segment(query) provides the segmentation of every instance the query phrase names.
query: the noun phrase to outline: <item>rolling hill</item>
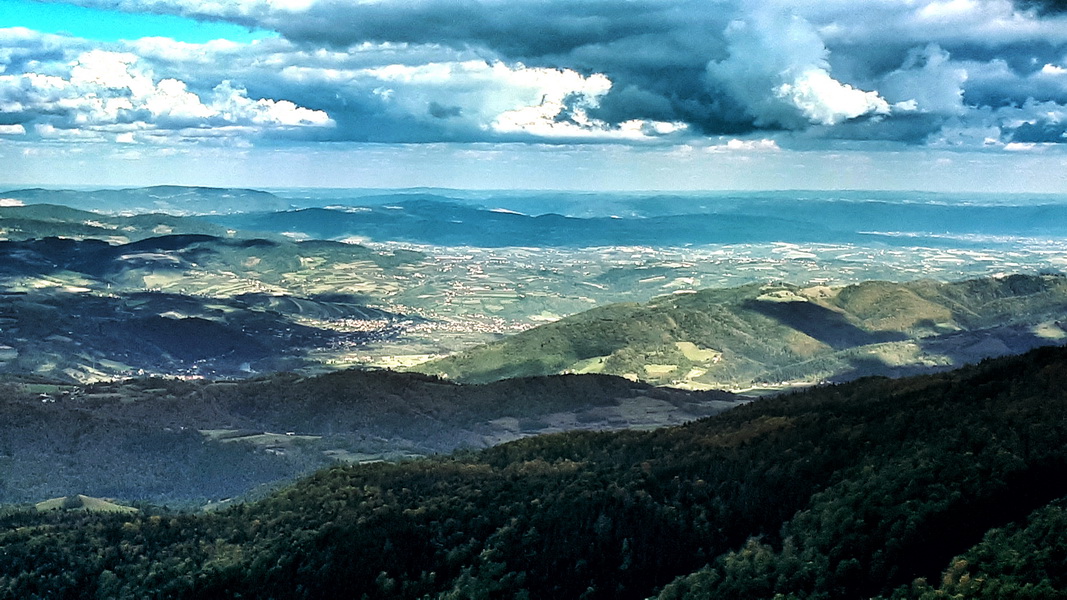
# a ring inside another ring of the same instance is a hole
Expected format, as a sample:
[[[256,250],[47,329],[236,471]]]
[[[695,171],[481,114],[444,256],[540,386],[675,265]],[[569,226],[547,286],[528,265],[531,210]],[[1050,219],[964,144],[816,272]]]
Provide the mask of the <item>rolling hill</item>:
[[[700,388],[743,388],[852,379],[866,375],[903,375],[957,366],[987,357],[1022,352],[1036,346],[1060,343],[1067,335],[1061,324],[1067,321],[1067,277],[1016,275],[946,283],[924,280],[906,283],[872,281],[843,287],[801,287],[785,284],[755,285],[661,297],[644,304],[615,304],[594,309],[417,367],[421,371],[470,382],[567,372],[615,374],[652,383]]]
[[[404,326],[424,320],[381,308],[393,290],[380,274],[421,259],[420,253],[408,251],[378,252],[357,245],[332,242],[233,238],[193,233],[150,236],[124,243],[60,237],[0,241],[0,373],[31,373],[76,381],[142,374],[185,374],[227,376],[294,369],[324,361],[307,355],[332,348],[345,349],[396,337]],[[72,227],[67,209],[59,209],[57,227]],[[323,264],[332,268],[316,271]]]
[[[480,386],[462,386],[425,376],[384,371],[345,371],[312,377],[283,374],[233,381],[142,379],[74,385],[21,377],[0,386],[0,503],[33,501],[76,494],[181,505],[240,496],[338,462],[393,460],[481,447],[536,434],[576,429],[604,430],[657,427],[678,424],[722,411],[745,399],[722,393],[661,389],[608,376],[573,376],[525,379]]]
[[[1023,356],[988,361],[954,372],[903,379],[872,378],[765,399],[683,426],[646,432],[576,433],[533,437],[481,451],[423,460],[329,468],[257,502],[207,514],[174,514],[152,509],[139,514],[45,513],[8,509],[0,518],[0,598],[110,597],[340,599],[548,598],[693,600],[711,598],[799,599],[870,598],[1064,598],[1067,587],[1067,348],[1042,348]]]

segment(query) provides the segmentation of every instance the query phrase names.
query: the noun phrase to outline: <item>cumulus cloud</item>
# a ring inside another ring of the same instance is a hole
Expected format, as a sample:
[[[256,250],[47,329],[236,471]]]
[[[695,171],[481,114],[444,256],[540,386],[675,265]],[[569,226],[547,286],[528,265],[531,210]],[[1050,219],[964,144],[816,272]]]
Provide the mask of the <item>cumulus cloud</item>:
[[[998,119],[1011,134],[1011,141],[1022,144],[1067,143],[1067,105],[1049,101],[1041,102],[1031,100],[1020,106],[1003,107],[997,111]]]
[[[0,30],[0,76],[19,78],[4,85],[0,126],[23,126],[28,135],[59,135],[79,129],[140,141],[148,130],[192,136],[286,135],[294,138],[394,142],[538,140],[549,141],[675,141],[687,137],[755,139],[783,130],[800,140],[874,139],[949,146],[1061,142],[1059,107],[1039,114],[1034,106],[1067,106],[1067,18],[1051,0],[885,0],[858,5],[852,0],[799,3],[780,0],[479,0],[343,0],[70,0],[89,7],[183,15],[278,31],[280,37],[242,44],[220,40],[202,45],[152,38],[112,44],[100,50],[136,56],[136,61],[91,68],[95,81],[77,79],[70,65],[95,48],[85,40],[48,39],[28,31]],[[96,91],[92,98],[64,95],[79,86]]]
[[[727,140],[725,143],[719,143],[708,146],[704,148],[705,152],[718,154],[719,153],[749,153],[772,152],[780,152],[781,148],[776,140],[767,138],[753,139],[740,139],[735,138]]]
[[[207,129],[260,135],[277,129],[331,126],[332,122],[326,113],[298,106],[288,100],[252,99],[243,88],[235,86],[230,81],[222,81],[203,97],[190,91],[186,82],[173,78],[156,78],[135,54],[102,50],[93,50],[83,53],[67,65],[66,75],[49,75],[33,72],[0,76],[0,113],[17,117],[23,122],[7,126],[25,133],[25,125],[32,124],[37,135],[46,138],[79,139],[113,139],[117,134],[125,141],[133,140],[135,133],[182,135],[192,129]]]
[[[889,73],[882,81],[880,87],[886,98],[908,110],[949,115],[961,115],[967,110],[963,103],[964,85],[969,76],[966,69],[952,63],[948,53],[935,44],[931,44],[924,47],[911,50],[901,68]]]
[[[800,16],[779,10],[761,8],[751,12],[746,18],[731,22],[724,33],[727,44],[728,58],[708,63],[707,76],[710,86],[723,90],[751,116],[757,126],[780,126],[798,129],[807,123],[830,125],[865,115],[889,113],[889,104],[875,92],[866,92],[835,80],[829,74],[828,51],[814,28]]]

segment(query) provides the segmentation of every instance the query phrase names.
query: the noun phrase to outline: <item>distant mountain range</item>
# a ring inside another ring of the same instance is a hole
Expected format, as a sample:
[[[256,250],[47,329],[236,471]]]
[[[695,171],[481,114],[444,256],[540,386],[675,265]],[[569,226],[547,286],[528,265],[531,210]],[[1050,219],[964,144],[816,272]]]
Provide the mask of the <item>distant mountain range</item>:
[[[637,215],[621,217],[586,216],[576,217],[553,213],[529,214],[474,205],[431,194],[397,194],[389,197],[361,198],[375,203],[357,206],[319,207],[260,214],[242,212],[206,217],[216,223],[237,229],[295,234],[317,239],[359,238],[457,246],[497,247],[510,246],[547,247],[645,246],[661,247],[715,244],[735,244],[775,242],[848,244],[925,245],[954,247],[989,244],[997,236],[1053,237],[1067,235],[1067,206],[1055,204],[1016,206],[963,206],[877,202],[794,201],[782,199],[692,207],[695,212]],[[668,206],[677,211],[685,204],[672,201]]]
[[[1009,242],[1003,238],[1047,239],[1067,237],[1067,205],[1059,197],[970,197],[878,192],[812,192],[720,193],[677,195],[647,194],[487,193],[405,190],[375,192],[338,190],[328,194],[177,186],[157,186],[114,190],[63,190],[25,189],[0,192],[0,200],[28,205],[51,204],[112,215],[162,214],[173,215],[200,215],[225,228],[304,236],[315,239],[365,238],[369,240],[460,246],[494,247],[513,246],[570,248],[631,245],[670,246],[780,242],[799,243],[917,245],[940,247],[981,247]]]
[[[570,271],[551,262],[552,254],[512,261],[506,253],[486,253],[477,259],[421,253],[395,246],[375,248],[320,239],[294,241],[290,236],[337,237],[355,233],[457,244],[569,244],[581,233],[587,243],[632,228],[635,235],[659,236],[656,219],[677,220],[681,238],[661,238],[680,243],[701,227],[699,219],[676,216],[623,219],[523,215],[481,209],[408,194],[400,205],[382,204],[394,196],[371,197],[369,206],[209,217],[181,217],[159,214],[116,217],[43,203],[0,210],[0,372],[41,374],[76,381],[141,374],[233,376],[371,360],[354,352],[369,343],[389,340],[396,350],[379,350],[380,364],[410,364],[441,353],[440,333],[428,332],[407,344],[411,324],[426,323],[460,332],[445,349],[467,348],[514,323],[551,319],[627,294],[644,300],[658,290],[693,291],[692,264],[678,263],[684,252],[665,253],[658,262],[630,267],[620,262],[584,266],[576,248],[567,249]],[[648,303],[605,306],[419,368],[465,381],[568,372],[610,373],[659,384],[701,388],[741,388],[846,379],[868,374],[898,375],[943,368],[1063,340],[1066,298],[1062,277],[1018,276],[945,285],[925,280],[906,284],[869,282],[844,288],[763,284],[669,296]],[[790,222],[762,231],[706,229],[711,236],[784,236]],[[225,190],[194,190],[188,193],[219,195]]]
[[[552,247],[585,247],[626,245],[673,246],[693,244],[762,242],[777,240],[810,242],[835,238],[822,224],[765,216],[711,214],[658,216],[645,218],[571,217],[551,213],[532,216],[514,212],[473,207],[432,195],[404,195],[395,197],[395,204],[357,207],[317,208],[262,214],[235,214],[209,218],[215,223],[244,230],[294,233],[315,239],[338,239],[350,237],[452,246],[502,247],[507,246]],[[849,234],[849,241],[864,237]]]
[[[55,190],[36,188],[12,190],[0,193],[0,197],[28,204],[58,204],[77,209],[114,214],[129,214],[162,213],[176,215],[213,214],[235,212],[278,211],[290,208],[289,202],[268,192],[246,189],[197,187],[165,185],[141,188],[86,190]]]
[[[644,304],[617,304],[600,307],[417,367],[420,371],[442,375],[460,381],[480,382],[503,378],[569,372],[614,374],[663,385],[730,389],[845,380],[868,375],[905,375],[957,366],[989,357],[1022,352],[1036,346],[1062,343],[1067,337],[1067,278],[1060,276],[1014,276],[945,283],[924,280],[907,283],[869,282],[834,288],[822,286],[801,287],[785,284],[757,285],[661,297]]]
[[[198,234],[229,237],[231,232],[222,226],[194,218],[155,213],[138,214],[126,216],[77,209],[55,204],[40,203],[21,206],[0,206],[0,231],[3,240],[22,241],[52,237],[64,237],[80,239],[93,239],[117,243],[127,243],[164,234]],[[53,195],[46,198],[56,199]]]

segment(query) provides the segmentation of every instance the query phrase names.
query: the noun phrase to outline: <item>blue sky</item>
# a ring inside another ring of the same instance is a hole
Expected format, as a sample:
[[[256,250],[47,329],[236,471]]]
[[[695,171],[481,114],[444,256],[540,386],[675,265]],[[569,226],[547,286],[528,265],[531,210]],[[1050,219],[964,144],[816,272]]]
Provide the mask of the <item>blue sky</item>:
[[[0,185],[146,185],[167,183],[259,187],[305,186],[608,189],[894,189],[1067,192],[1067,18],[1058,2],[995,0],[911,0],[792,2],[781,0],[476,0],[462,3],[446,0],[72,0],[68,2],[0,1]]]
[[[245,43],[271,36],[272,32],[250,28],[224,22],[210,22],[172,15],[123,12],[58,3],[45,3],[28,0],[0,0],[0,25],[25,27],[42,33],[61,34],[104,42],[114,42],[125,39],[130,40],[143,37],[162,36],[189,43],[202,43],[221,38]]]

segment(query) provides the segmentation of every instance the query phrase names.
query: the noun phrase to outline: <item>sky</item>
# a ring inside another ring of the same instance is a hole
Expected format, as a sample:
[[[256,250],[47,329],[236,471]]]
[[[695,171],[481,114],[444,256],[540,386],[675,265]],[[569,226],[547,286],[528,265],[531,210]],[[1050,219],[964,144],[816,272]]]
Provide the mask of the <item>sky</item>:
[[[107,186],[171,184],[256,187],[442,187],[488,189],[661,190],[870,189],[1067,193],[1067,2],[1059,0],[83,0],[60,1],[0,0],[0,185]]]

